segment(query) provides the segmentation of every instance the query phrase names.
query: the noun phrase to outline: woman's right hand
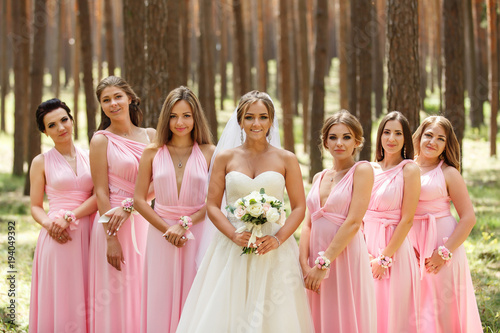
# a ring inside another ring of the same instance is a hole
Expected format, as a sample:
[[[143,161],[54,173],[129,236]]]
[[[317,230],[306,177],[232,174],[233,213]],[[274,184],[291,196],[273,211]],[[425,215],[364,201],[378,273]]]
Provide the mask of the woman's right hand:
[[[131,213],[124,210],[119,207],[110,216],[109,214],[110,218],[108,222],[108,227],[107,232],[108,236],[116,236],[116,232],[119,230],[122,225],[131,215]]]
[[[246,231],[245,232],[239,233],[234,232],[233,236],[231,239],[235,244],[242,247],[246,247],[248,246],[248,242],[251,236],[251,233]]]
[[[50,237],[51,237],[57,242],[61,244],[64,244],[69,241],[72,240],[69,234],[65,229],[61,231],[57,225],[55,221],[46,221],[42,224],[47,231]]]
[[[115,236],[108,236],[107,239],[107,259],[108,263],[114,267],[119,271],[121,271],[121,263],[125,264],[125,263],[122,250],[121,245],[117,237]]]

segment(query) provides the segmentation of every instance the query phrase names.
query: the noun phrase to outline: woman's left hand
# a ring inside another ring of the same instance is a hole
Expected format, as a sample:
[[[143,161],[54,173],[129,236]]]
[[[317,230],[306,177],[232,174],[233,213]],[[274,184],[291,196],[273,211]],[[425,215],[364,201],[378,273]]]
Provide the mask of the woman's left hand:
[[[58,218],[52,222],[51,230],[55,237],[60,237],[63,231],[68,227],[69,227],[70,223],[69,223],[62,217]]]
[[[431,257],[425,259],[425,264],[427,272],[437,274],[443,266],[444,266],[445,262],[438,253],[437,249],[435,249]]]
[[[276,249],[279,247],[279,243],[277,239],[275,237],[268,235],[266,235],[266,236],[258,238],[257,239],[255,243],[254,243],[256,247],[256,251],[255,253],[259,255],[263,255],[267,253],[272,250]]]
[[[321,283],[325,277],[326,276],[327,270],[320,269],[316,266],[314,266],[304,278],[305,283],[305,287],[310,290],[319,294],[320,290],[320,287]]]
[[[177,247],[179,247],[179,245],[184,245],[187,240],[186,239],[184,235],[186,231],[182,226],[178,224],[173,224],[175,225],[170,226],[164,235],[164,238],[173,245]]]
[[[387,269],[379,265],[378,260],[378,258],[375,258],[370,261],[372,274],[374,279],[376,279],[380,280],[385,276]]]

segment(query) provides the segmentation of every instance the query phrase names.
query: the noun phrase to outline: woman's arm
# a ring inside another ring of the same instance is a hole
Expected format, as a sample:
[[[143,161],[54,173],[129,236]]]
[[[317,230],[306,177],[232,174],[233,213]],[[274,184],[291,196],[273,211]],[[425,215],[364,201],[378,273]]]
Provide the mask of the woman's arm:
[[[311,215],[309,211],[307,211],[305,217],[304,223],[302,225],[300,240],[299,245],[299,261],[303,272],[303,276],[307,275],[311,268],[309,264],[309,257],[310,255],[309,250],[310,246],[311,224]],[[317,173],[313,178],[313,184],[315,183],[320,174],[321,173]]]
[[[338,257],[352,240],[360,228],[370,200],[374,179],[373,168],[367,163],[357,165],[354,175],[352,198],[347,217],[344,222],[335,235],[329,246],[325,251],[324,255],[332,262]],[[320,285],[326,274],[326,270],[322,270],[314,266],[305,278],[306,288],[319,293]]]
[[[77,220],[88,215],[92,214],[97,211],[97,202],[95,194],[93,194],[78,207],[72,211],[74,213]],[[58,238],[59,236],[63,237],[62,233],[70,224],[64,218],[60,218],[52,222],[52,230]]]
[[[401,219],[399,223],[396,227],[392,237],[386,247],[382,252],[385,256],[392,257],[394,254],[400,247],[404,241],[413,224],[414,215],[418,204],[420,193],[420,171],[417,165],[413,163],[408,163],[403,168],[404,185],[403,192],[402,208]],[[371,261],[373,277],[381,279],[385,273],[385,269],[378,264],[378,259],[376,258]]]

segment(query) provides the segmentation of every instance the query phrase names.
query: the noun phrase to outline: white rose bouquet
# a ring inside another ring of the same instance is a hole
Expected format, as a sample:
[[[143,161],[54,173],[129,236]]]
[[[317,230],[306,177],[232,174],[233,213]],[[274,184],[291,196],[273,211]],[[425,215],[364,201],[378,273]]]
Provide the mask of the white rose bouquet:
[[[276,198],[265,194],[265,191],[262,187],[259,192],[255,191],[244,197],[237,200],[236,201],[233,206],[228,205],[226,209],[245,224],[244,226],[236,230],[236,232],[241,232],[248,231],[252,233],[247,246],[243,248],[242,254],[255,253],[255,248],[251,247],[251,244],[255,242],[257,237],[262,237],[263,235],[261,229],[263,224],[267,222],[274,223],[281,223],[284,219],[285,216],[282,202]]]

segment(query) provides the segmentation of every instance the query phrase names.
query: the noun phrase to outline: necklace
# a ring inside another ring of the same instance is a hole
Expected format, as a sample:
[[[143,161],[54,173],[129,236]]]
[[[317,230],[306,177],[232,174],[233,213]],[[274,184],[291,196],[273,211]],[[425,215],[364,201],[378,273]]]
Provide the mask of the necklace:
[[[187,154],[186,154],[180,158],[179,157],[179,156],[175,147],[176,146],[171,145],[171,146],[174,150],[176,157],[179,161],[179,163],[177,165],[178,168],[182,168],[183,166],[182,160],[186,157]]]
[[[335,179],[340,175],[344,175],[346,171],[348,171],[352,166],[351,167],[337,171],[336,171],[334,175],[330,176],[330,182],[333,183],[334,179]]]

